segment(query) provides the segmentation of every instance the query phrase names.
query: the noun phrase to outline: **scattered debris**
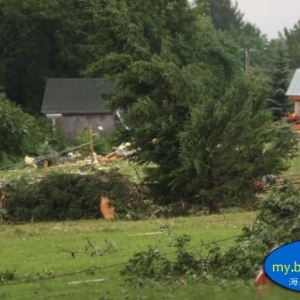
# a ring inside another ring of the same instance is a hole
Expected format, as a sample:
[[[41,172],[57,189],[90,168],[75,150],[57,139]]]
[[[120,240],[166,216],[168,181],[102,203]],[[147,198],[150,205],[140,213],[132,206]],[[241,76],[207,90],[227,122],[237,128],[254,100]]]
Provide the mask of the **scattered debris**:
[[[72,161],[75,162],[82,156],[80,152],[79,151],[75,151],[75,153],[71,152],[70,151],[67,155],[67,157],[71,158]]]
[[[31,166],[37,168],[36,161],[34,157],[30,157],[26,155],[24,159],[24,160],[26,166]]]
[[[132,149],[130,149],[131,144],[127,142],[125,143],[123,143],[117,147],[114,147],[111,149],[116,150],[110,153],[105,156],[102,156],[98,157],[98,162],[102,164],[106,164],[106,163],[114,160],[120,158],[129,156],[134,154],[138,150]]]
[[[300,115],[296,113],[295,112],[291,114],[291,113],[288,112],[287,117],[287,122],[290,123],[294,123],[299,121],[300,123]]]
[[[262,192],[266,192],[270,190],[275,186],[279,187],[285,185],[287,181],[291,182],[294,185],[300,185],[300,174],[286,175],[276,176],[271,174],[269,175],[263,176],[261,180],[255,180],[253,183],[254,188],[256,193]]]
[[[89,239],[88,237],[87,239],[88,245],[85,250],[86,250],[86,251],[90,249],[88,248],[92,248],[92,251],[91,256],[102,256],[103,254],[103,252],[99,248],[94,246]]]
[[[175,278],[171,279],[161,285],[163,286],[174,283],[175,282],[181,283],[182,285],[186,285],[186,281],[184,279],[180,278]]]
[[[300,115],[298,113],[294,112],[295,113],[288,113],[287,116],[287,123],[295,123],[292,126],[292,130],[296,132],[300,132]]]

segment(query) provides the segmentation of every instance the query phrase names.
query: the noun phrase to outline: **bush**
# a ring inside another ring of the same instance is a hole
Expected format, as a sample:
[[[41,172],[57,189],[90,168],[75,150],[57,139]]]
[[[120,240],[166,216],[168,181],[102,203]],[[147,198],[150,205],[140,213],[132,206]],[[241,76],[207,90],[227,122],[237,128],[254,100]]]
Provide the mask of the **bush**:
[[[24,177],[15,181],[11,182],[4,187],[7,200],[6,205],[7,215],[10,220],[15,221],[28,221],[32,220],[39,221],[55,221],[97,218],[101,217],[99,210],[100,197],[106,195],[111,199],[112,203],[117,209],[118,215],[122,217],[133,209],[127,204],[127,200],[139,197],[138,193],[134,185],[129,182],[124,176],[115,171],[107,172],[99,171],[95,173],[87,175],[71,174],[49,174],[43,178],[38,182],[31,182]]]
[[[51,145],[57,149],[61,149],[65,147],[65,142],[61,135],[53,131],[53,128],[46,118],[42,117],[36,117],[26,113],[18,106],[10,101],[2,94],[0,94],[0,118],[1,122],[0,131],[0,165],[3,166],[9,165],[25,155],[37,155],[39,146],[46,140]]]
[[[0,132],[0,139],[1,141],[0,146],[0,150],[13,155],[18,155],[23,152],[25,143],[25,139],[28,134],[27,114],[23,112],[20,108],[13,103],[6,99],[4,95],[0,93],[0,117],[1,121]]]
[[[67,147],[67,143],[65,138],[62,134],[58,132],[53,130],[53,127],[50,121],[45,117],[39,117],[28,115],[28,119],[30,120],[28,130],[30,133],[25,140],[25,148],[26,154],[35,155],[40,155],[41,149],[43,145],[47,144],[56,151],[63,150]]]

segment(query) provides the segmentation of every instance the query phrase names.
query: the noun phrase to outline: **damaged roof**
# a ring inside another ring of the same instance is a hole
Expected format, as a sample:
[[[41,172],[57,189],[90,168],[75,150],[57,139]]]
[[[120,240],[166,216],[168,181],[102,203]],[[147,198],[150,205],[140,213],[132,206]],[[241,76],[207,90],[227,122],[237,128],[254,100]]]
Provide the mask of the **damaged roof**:
[[[46,84],[41,111],[44,114],[83,114],[106,113],[111,111],[106,107],[106,103],[103,95],[108,95],[112,93],[115,85],[112,82],[99,78],[48,78]]]

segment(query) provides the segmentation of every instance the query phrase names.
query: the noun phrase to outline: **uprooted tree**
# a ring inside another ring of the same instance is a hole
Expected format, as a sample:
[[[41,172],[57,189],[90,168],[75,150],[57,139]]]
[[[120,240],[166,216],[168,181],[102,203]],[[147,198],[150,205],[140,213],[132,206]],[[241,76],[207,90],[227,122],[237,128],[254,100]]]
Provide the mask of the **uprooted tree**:
[[[123,138],[130,139],[134,148],[139,149],[135,158],[140,164],[151,163],[146,170],[145,182],[150,189],[150,193],[158,203],[165,204],[173,203],[179,200],[207,205],[211,213],[218,212],[223,202],[229,199],[236,201],[253,200],[254,195],[252,183],[253,179],[268,174],[278,174],[286,167],[285,159],[292,155],[296,144],[296,138],[289,128],[277,128],[272,126],[270,114],[264,108],[267,89],[262,75],[254,73],[245,78],[238,65],[238,49],[226,34],[217,32],[209,21],[196,9],[190,8],[187,1],[177,0],[159,3],[151,11],[162,23],[159,31],[155,23],[144,24],[150,19],[141,17],[146,12],[135,7],[133,12],[129,0],[110,1],[101,0],[91,3],[90,10],[95,26],[104,29],[94,35],[94,40],[99,41],[99,45],[93,49],[96,62],[89,67],[86,73],[91,76],[108,75],[116,82],[116,91],[109,99],[111,109],[121,109],[124,114],[124,120],[131,130],[123,130]],[[181,22],[180,27],[174,25],[177,19],[180,15]],[[146,7],[150,2],[145,1]],[[109,36],[102,33],[109,32]]]

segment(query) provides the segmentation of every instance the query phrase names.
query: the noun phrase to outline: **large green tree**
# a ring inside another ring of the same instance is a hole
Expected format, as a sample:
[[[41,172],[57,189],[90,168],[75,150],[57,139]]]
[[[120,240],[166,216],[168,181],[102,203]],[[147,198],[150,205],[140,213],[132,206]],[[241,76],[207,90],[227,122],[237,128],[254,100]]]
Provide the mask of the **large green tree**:
[[[296,146],[297,138],[289,128],[278,128],[270,126],[270,112],[264,108],[264,100],[267,94],[267,87],[263,75],[255,73],[243,78],[232,85],[220,99],[212,98],[207,98],[191,109],[191,117],[180,134],[180,154],[182,161],[177,178],[190,178],[183,183],[179,181],[178,190],[185,187],[200,199],[208,204],[211,211],[218,211],[220,204],[229,199],[233,199],[237,203],[245,203],[254,199],[253,181],[257,178],[261,178],[270,172],[277,175],[287,166],[283,158],[288,158],[290,154],[289,150]]]
[[[281,36],[285,41],[287,46],[287,50],[289,58],[289,68],[295,70],[293,69],[299,68],[300,64],[300,20],[294,25],[295,26],[291,29],[284,28],[283,32]]]
[[[85,38],[81,31],[84,24],[85,16],[83,9],[85,5],[84,3],[76,0],[50,0],[46,1],[36,0],[0,0],[0,81],[7,96],[11,100],[21,105],[27,110],[35,113],[40,112],[40,106],[47,77],[78,77],[80,69],[84,67],[86,63],[84,53],[80,53],[80,46]]]
[[[242,64],[247,73],[251,67],[256,67],[265,68],[264,63],[264,48],[267,41],[266,37],[262,35],[259,29],[253,24],[245,21],[243,13],[240,10],[237,3],[233,4],[233,1],[227,0],[198,0],[197,2],[200,7],[207,3],[209,8],[209,15],[215,28],[222,31],[228,32],[231,37],[235,40],[240,49],[239,57]]]
[[[124,120],[131,130],[123,130],[123,138],[130,139],[134,148],[139,149],[135,158],[139,164],[152,163],[146,171],[145,183],[149,186],[152,196],[159,202],[165,204],[180,200],[189,202],[204,203],[209,206],[211,212],[218,212],[221,203],[227,198],[234,195],[235,199],[246,195],[253,197],[252,180],[269,173],[278,173],[284,169],[283,159],[289,155],[294,143],[294,136],[291,131],[270,128],[270,116],[264,108],[264,98],[266,94],[266,86],[263,77],[257,75],[245,79],[237,58],[238,49],[228,35],[214,29],[209,19],[190,8],[187,1],[177,0],[162,2],[165,6],[158,10],[159,20],[165,20],[164,27],[157,33],[154,24],[148,32],[144,34],[143,18],[139,18],[139,26],[126,0],[113,1],[99,0],[91,3],[90,9],[95,26],[104,29],[92,38],[98,42],[93,54],[98,60],[87,69],[86,75],[109,75],[116,83],[116,89],[109,99],[111,109],[121,109],[124,114]],[[176,14],[181,14],[180,39],[172,34],[172,25],[176,23]],[[154,36],[157,43],[155,47],[151,46]]]

